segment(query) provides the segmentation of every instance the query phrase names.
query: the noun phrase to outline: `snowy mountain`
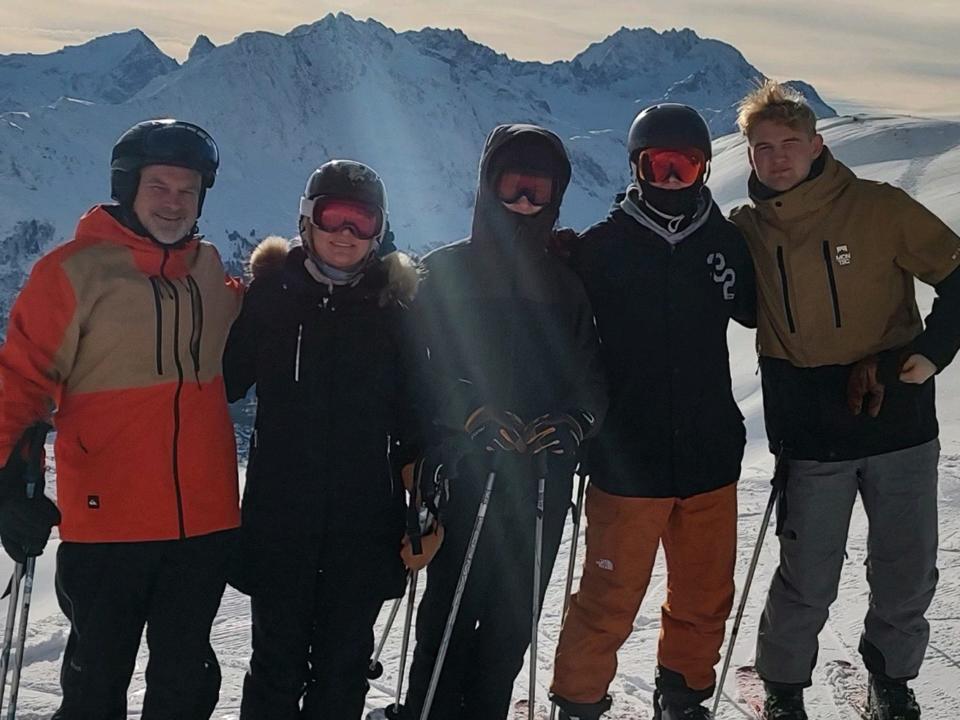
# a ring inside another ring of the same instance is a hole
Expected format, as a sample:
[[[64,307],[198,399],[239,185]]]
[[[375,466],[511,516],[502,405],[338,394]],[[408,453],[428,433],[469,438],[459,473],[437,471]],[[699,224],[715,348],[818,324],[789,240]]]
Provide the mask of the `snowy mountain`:
[[[845,117],[826,120],[819,125],[831,150],[861,176],[900,184],[960,232],[960,124],[898,117]],[[940,584],[929,614],[931,642],[921,675],[913,684],[925,718],[940,720],[960,717],[960,367],[953,366],[937,377],[942,450],[940,469]],[[858,716],[842,702],[844,679],[842,662],[860,666],[856,648],[869,593],[865,581],[866,519],[859,505],[853,518],[838,598],[821,638],[820,660],[806,702],[811,719],[856,720]],[[747,422],[748,443],[739,490],[740,521],[737,592],[739,596],[768,494],[772,462],[764,444],[761,399],[753,333],[734,325],[729,336],[735,396]],[[57,679],[68,627],[57,609],[53,588],[54,540],[40,561],[20,700],[24,718],[49,718],[58,702]],[[620,652],[618,673],[611,688],[615,698],[613,718],[650,719],[660,604],[665,596],[665,571],[659,563],[634,626],[634,633]],[[223,686],[215,720],[236,720],[250,645],[249,602],[231,590],[226,595],[213,628],[213,642],[223,668]],[[540,623],[537,698],[545,706],[562,609],[563,580],[569,549],[569,523]],[[717,140],[711,185],[725,209],[744,200],[747,174],[744,142],[734,135]],[[752,661],[759,613],[778,558],[772,530],[761,556],[733,660],[733,667]],[[399,660],[400,632],[395,626],[381,659],[387,672],[372,684],[367,707],[382,707],[392,700]],[[129,695],[131,715],[137,715],[143,695],[146,647],[142,649]],[[747,717],[746,711],[735,703],[737,695],[732,678],[726,683],[719,716],[722,720]],[[514,698],[526,698],[528,673],[524,668],[515,683]],[[933,295],[925,286],[919,294],[922,313],[928,313]],[[7,576],[12,563],[0,555],[0,578]],[[378,627],[378,638],[389,611],[385,606]],[[590,220],[604,212],[605,198]],[[578,550],[582,562],[583,537]]]
[[[38,55],[28,54],[0,55],[0,112],[29,110],[65,97],[101,104],[115,104],[129,99],[155,77],[176,70],[178,63],[166,55],[140,30],[132,30],[97,38],[79,46],[66,47],[54,53]]]
[[[499,122],[531,120],[556,130],[567,142],[575,173],[564,206],[562,222],[581,227],[595,219],[626,180],[623,138],[637,110],[660,99],[691,103],[703,111],[717,135],[733,130],[734,105],[762,73],[729,44],[700,38],[694,31],[621,30],[567,62],[518,62],[472,41],[458,29],[398,33],[373,20],[362,22],[340,13],[282,34],[249,32],[218,48],[201,36],[182,66],[167,58],[139,31],[109,36],[47,56],[0,56],[0,110],[11,110],[0,115],[0,243],[21,235],[23,224],[48,228],[41,250],[69,238],[82,211],[108,197],[107,159],[114,140],[129,126],[144,118],[173,115],[207,126],[222,148],[223,165],[216,185],[209,197],[201,227],[228,257],[239,254],[251,242],[270,233],[291,234],[295,228],[298,197],[309,172],[329,157],[353,157],[375,166],[385,178],[390,196],[392,225],[401,246],[418,249],[461,238],[469,228],[479,154],[486,134]],[[804,87],[822,116],[834,115],[809,86]]]

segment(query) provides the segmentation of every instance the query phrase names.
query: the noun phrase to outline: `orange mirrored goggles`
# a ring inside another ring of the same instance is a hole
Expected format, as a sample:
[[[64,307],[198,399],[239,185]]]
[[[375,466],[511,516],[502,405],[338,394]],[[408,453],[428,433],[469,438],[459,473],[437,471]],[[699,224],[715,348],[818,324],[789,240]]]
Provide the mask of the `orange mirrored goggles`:
[[[704,171],[706,164],[705,154],[697,148],[647,148],[640,153],[638,159],[638,171],[640,178],[652,184],[668,183],[671,178],[675,178],[681,182],[684,187],[692,185],[698,180]]]

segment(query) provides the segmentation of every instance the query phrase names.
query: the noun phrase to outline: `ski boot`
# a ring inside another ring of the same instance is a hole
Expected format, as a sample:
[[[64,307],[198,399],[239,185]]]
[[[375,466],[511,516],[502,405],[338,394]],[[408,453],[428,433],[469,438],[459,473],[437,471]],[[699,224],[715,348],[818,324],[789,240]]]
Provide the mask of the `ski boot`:
[[[709,710],[702,705],[695,703],[680,705],[669,704],[665,703],[659,690],[655,690],[653,701],[654,711],[653,720],[711,720],[713,717]]]
[[[593,703],[575,703],[555,694],[551,694],[550,698],[558,707],[560,720],[600,720],[601,716],[611,707],[612,699],[609,695],[605,695],[601,700]]]
[[[880,675],[871,674],[869,678],[868,689],[867,716],[872,720],[919,720],[921,712],[913,691],[907,685],[905,681],[895,681]]]
[[[772,687],[767,684],[766,689],[767,694],[764,706],[764,715],[767,720],[809,720],[804,708],[803,693],[802,689]]]

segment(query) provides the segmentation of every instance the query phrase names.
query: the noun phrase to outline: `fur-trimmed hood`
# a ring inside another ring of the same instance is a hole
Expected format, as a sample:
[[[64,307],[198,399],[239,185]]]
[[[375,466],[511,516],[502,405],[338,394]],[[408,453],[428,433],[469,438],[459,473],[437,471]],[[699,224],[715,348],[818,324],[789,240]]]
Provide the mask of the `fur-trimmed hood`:
[[[375,261],[367,272],[379,272],[386,276],[379,298],[379,306],[385,306],[395,301],[406,306],[414,299],[424,272],[422,266],[412,257],[399,251],[393,251]],[[254,281],[261,280],[281,272],[285,266],[292,249],[300,245],[278,236],[269,236],[258,244],[252,253],[249,262],[249,273]]]

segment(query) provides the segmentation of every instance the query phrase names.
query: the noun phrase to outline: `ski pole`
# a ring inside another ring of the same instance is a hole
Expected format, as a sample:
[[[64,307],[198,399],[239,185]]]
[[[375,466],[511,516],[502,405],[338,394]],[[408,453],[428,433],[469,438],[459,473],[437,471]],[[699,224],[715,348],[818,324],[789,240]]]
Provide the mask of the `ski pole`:
[[[7,716],[7,720],[15,720],[29,612],[31,604],[36,561],[36,556],[26,558],[23,575],[23,590],[19,613],[19,623],[16,641],[16,654],[11,681],[10,697]],[[43,459],[45,438],[51,427],[45,423],[38,423],[30,428],[29,452],[26,473],[26,497],[33,500],[37,491],[43,494]]]
[[[773,484],[767,504],[744,584],[743,590],[728,644],[727,650],[718,684],[711,716],[716,716],[722,694],[722,690],[732,657],[732,654],[739,631],[749,593],[770,519],[779,494],[784,487],[787,468],[782,447],[776,459]]]
[[[400,605],[402,601],[402,597],[398,597],[394,601],[380,640],[373,656],[370,660],[368,665],[366,674],[367,678],[372,680],[377,679],[382,676],[384,669],[379,660],[398,612]]]
[[[389,720],[399,720],[402,716],[402,708],[400,702],[405,671],[410,634],[414,609],[419,570],[415,570],[411,573],[409,593],[407,602],[401,648],[399,672],[394,704],[388,708],[385,714]]]
[[[2,704],[8,673],[10,655],[13,642],[13,634],[16,623],[19,594],[24,566],[22,563],[16,563],[8,589],[10,597],[8,605],[2,653],[0,657],[0,708]]]
[[[421,715],[419,720],[427,720],[432,704],[447,650],[452,636],[453,629],[480,535],[485,518],[496,476],[496,470],[492,469],[488,474],[484,491],[480,503],[474,525],[465,555],[464,562],[458,581],[439,650],[434,666],[430,682]]]
[[[563,606],[561,618],[565,618],[569,605],[575,568],[577,550],[586,482],[586,473],[578,475],[577,499],[573,507],[573,527],[570,552],[568,563]],[[550,720],[555,720],[557,711],[557,704],[551,700]]]
[[[536,521],[533,572],[533,593],[531,629],[529,683],[528,696],[528,720],[534,720],[535,710],[535,698],[538,652],[538,626],[540,611],[540,592],[543,537],[544,505],[545,486],[547,470],[547,458],[546,451],[542,451],[538,457],[537,468],[538,483],[537,490]]]

